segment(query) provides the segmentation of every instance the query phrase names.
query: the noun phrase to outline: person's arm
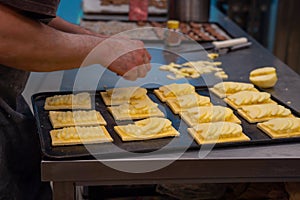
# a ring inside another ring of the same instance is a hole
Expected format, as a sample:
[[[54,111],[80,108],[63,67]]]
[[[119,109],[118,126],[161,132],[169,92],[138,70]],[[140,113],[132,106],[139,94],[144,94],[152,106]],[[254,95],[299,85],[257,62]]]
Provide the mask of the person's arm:
[[[77,25],[70,23],[59,17],[57,17],[53,19],[47,24],[51,27],[55,28],[55,29],[63,31],[68,33],[81,34],[92,35],[94,36],[106,38],[107,36],[96,33],[93,32]]]
[[[66,33],[55,29],[43,24],[25,17],[21,15],[13,9],[9,7],[0,4],[0,64],[2,64],[24,70],[41,72],[71,69],[80,67],[88,54],[98,45],[97,51],[97,55],[93,55],[89,64],[98,63],[121,75],[125,75],[128,71],[133,72],[126,77],[132,80],[144,76],[149,69],[149,63],[150,57],[147,51],[145,50],[142,42],[130,40],[106,39],[88,35]]]

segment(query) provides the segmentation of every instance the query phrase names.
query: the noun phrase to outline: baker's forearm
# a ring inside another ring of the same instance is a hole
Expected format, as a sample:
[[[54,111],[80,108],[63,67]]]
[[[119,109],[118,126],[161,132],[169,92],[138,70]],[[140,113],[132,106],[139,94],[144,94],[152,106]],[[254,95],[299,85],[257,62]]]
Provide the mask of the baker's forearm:
[[[98,34],[93,32],[77,25],[70,23],[59,17],[57,17],[50,21],[50,23],[48,25],[58,30],[60,30],[68,33],[81,34],[90,35],[100,37],[108,37],[100,34]]]
[[[83,34],[73,34],[57,30],[49,26],[30,19],[23,16],[13,9],[0,4],[0,63],[5,65],[24,70],[41,72],[63,70],[77,68],[81,66],[87,66],[93,64],[99,64],[120,75],[129,80],[134,80],[139,77],[144,77],[151,68],[150,63],[151,56],[146,50],[142,41],[112,37],[106,38]]]
[[[80,35],[65,33],[54,29],[48,26],[24,17],[13,10],[7,7],[0,5],[0,64],[2,64],[29,71],[49,71],[70,69],[79,67],[86,56],[95,46],[103,40],[101,38],[85,35]]]
[[[58,30],[60,30],[68,33],[81,34],[90,34],[91,32],[83,28],[76,25],[70,23],[66,21],[59,17],[57,17],[53,19],[47,24],[50,26]]]

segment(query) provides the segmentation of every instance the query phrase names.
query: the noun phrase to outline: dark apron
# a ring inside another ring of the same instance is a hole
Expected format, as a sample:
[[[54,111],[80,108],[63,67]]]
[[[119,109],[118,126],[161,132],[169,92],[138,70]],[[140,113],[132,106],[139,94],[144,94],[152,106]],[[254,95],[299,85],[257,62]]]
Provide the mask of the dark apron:
[[[40,161],[41,157],[39,143],[39,139],[37,133],[34,119],[28,106],[21,95],[28,77],[29,73],[11,68],[0,66],[0,200],[5,199],[44,199],[42,198],[51,199],[51,192],[49,187],[45,183],[41,183],[40,172]],[[45,191],[43,195],[41,189]],[[45,197],[40,197],[41,195]]]
[[[51,191],[49,183],[42,183],[40,175],[40,166],[41,156],[39,142],[34,119],[28,106],[21,95],[30,73],[10,67],[6,67],[0,64],[0,200],[24,200],[28,199],[33,200],[51,199]],[[37,20],[43,20],[49,18],[54,17],[59,0],[0,0],[0,2],[15,8],[23,15]]]

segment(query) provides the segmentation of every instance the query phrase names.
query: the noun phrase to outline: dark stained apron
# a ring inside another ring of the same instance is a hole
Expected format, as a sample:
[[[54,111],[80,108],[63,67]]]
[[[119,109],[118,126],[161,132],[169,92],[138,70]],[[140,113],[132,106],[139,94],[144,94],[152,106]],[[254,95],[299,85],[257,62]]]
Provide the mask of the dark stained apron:
[[[34,199],[38,200],[47,199],[51,199],[51,192],[49,184],[41,182],[40,173],[40,161],[41,157],[38,137],[34,119],[28,106],[21,95],[30,73],[10,67],[2,66],[0,60],[0,200],[6,200],[15,199],[19,200]],[[57,6],[60,0],[0,0],[0,2],[15,8],[23,15],[37,20],[42,20],[55,17]]]

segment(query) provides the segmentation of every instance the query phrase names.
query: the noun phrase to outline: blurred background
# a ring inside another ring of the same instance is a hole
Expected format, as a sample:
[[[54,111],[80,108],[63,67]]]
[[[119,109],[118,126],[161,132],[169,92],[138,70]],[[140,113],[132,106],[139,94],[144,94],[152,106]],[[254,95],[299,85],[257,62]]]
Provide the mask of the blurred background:
[[[299,21],[300,17],[300,12],[297,11],[300,7],[300,1],[296,0],[210,0],[211,9],[210,12],[212,15],[216,8],[223,13],[240,26],[243,30],[247,32],[275,55],[297,72],[300,73],[300,43],[299,39],[300,31]],[[92,1],[99,2],[99,0],[72,0],[72,4],[69,0],[62,0],[58,11],[58,15],[70,22],[77,24],[80,24],[81,21],[88,16],[94,16],[96,15],[90,15],[89,10],[84,9],[83,3],[91,3]]]

